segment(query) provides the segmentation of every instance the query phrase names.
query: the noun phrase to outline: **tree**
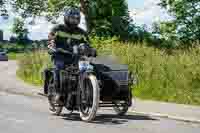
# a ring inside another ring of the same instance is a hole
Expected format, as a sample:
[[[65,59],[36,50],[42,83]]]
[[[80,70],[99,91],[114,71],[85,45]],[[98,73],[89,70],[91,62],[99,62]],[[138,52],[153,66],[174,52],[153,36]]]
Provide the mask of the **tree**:
[[[4,31],[0,30],[0,41],[3,41],[3,32]]]
[[[81,10],[85,16],[87,29],[89,33],[94,33],[95,35],[104,36],[118,36],[122,38],[127,38],[128,33],[129,17],[128,6],[126,0],[61,0],[14,0],[10,1],[16,11],[21,14],[21,15],[24,19],[28,17],[42,16],[46,16],[49,21],[55,22],[54,20],[69,6],[76,6],[80,7]]]
[[[28,40],[28,30],[29,29],[25,28],[24,24],[24,20],[19,18],[15,18],[14,23],[12,29],[12,31],[15,35],[16,34],[17,39],[20,41],[24,40]]]
[[[124,39],[126,39],[128,36],[128,29],[130,17],[129,18],[128,6],[125,0],[108,0],[106,1],[102,0],[93,0],[93,1],[90,5],[89,15],[89,19],[92,20],[90,24],[91,24],[90,27],[92,28],[92,32],[96,35],[101,36],[118,36]]]
[[[4,18],[2,19],[8,19],[9,15],[7,10],[6,7],[5,3],[8,1],[5,0],[0,0],[0,16]]]
[[[62,11],[68,6],[78,6],[80,5],[82,11],[86,17],[87,20],[88,12],[87,13],[88,8],[88,0],[61,0],[36,0],[13,0],[12,3],[13,7],[15,7],[16,11],[20,12],[21,15],[25,18],[25,17],[45,15],[49,20],[52,20],[59,16]]]
[[[112,23],[113,35],[121,36],[122,38],[129,39],[127,38],[129,33],[128,34],[128,29],[131,21],[133,21],[130,18],[128,9],[128,5],[126,1],[124,0],[113,0],[112,3]]]
[[[167,22],[163,22],[157,23],[155,22],[153,25],[153,32],[152,32],[155,37],[159,40],[161,40],[160,44],[159,44],[160,46],[158,47],[173,48],[178,48],[176,47],[180,46],[180,40],[176,30],[177,26],[175,22],[171,21],[165,21]]]
[[[169,23],[171,23],[170,26],[173,22],[173,25],[177,28],[173,28],[174,31],[170,30],[173,32],[177,32],[179,39],[184,43],[191,43],[200,40],[200,4],[199,0],[161,0],[161,1],[160,5],[164,8],[168,10],[168,11],[174,18],[174,20]],[[169,26],[168,23],[169,25],[168,21],[166,26]]]
[[[127,4],[125,0],[91,0],[93,1],[85,0],[61,0],[63,1],[57,0],[36,0],[38,1],[32,0],[14,0],[12,3],[16,10],[17,11],[21,13],[23,17],[31,16],[44,15],[50,20],[52,20],[59,16],[64,10],[66,8],[69,6],[79,6],[81,10],[84,14],[85,15],[88,32],[92,32],[98,35],[106,35],[114,36],[112,35],[122,36],[124,37],[127,32],[128,19],[129,17],[128,8]]]

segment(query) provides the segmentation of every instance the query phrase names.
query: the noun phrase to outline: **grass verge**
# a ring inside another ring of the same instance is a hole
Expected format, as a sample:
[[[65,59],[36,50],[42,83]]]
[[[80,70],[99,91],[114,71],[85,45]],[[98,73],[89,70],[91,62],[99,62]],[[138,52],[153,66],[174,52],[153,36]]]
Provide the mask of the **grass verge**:
[[[169,55],[168,51],[158,49],[151,47],[147,47],[143,44],[121,43],[115,40],[101,40],[94,38],[92,41],[93,46],[98,49],[99,53],[110,54],[116,55],[122,63],[128,64],[129,70],[136,74],[138,78],[138,85],[132,86],[134,95],[142,99],[147,99],[161,101],[172,102],[184,104],[200,105],[200,48],[193,48],[189,50],[185,51],[181,50],[173,50]],[[19,64],[18,76],[23,79],[23,80],[36,85],[41,85],[42,83],[41,73],[44,68],[50,66],[50,59],[48,55],[45,51],[35,51],[24,56],[20,57]]]

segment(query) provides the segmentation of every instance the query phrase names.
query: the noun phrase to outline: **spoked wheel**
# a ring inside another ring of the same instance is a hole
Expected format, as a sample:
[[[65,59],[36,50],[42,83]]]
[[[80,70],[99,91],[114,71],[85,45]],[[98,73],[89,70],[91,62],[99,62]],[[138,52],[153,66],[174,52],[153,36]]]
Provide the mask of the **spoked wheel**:
[[[120,101],[116,101],[114,102],[115,106],[113,107],[115,112],[118,113],[116,114],[121,116],[126,114],[128,110],[129,106],[128,106],[127,102],[125,102],[121,103]]]
[[[87,121],[87,122],[91,121],[95,118],[99,105],[99,99],[100,95],[98,83],[96,78],[97,77],[91,74],[87,76],[87,77],[83,79],[83,84],[84,88],[81,89],[80,100],[80,116],[83,121]]]
[[[57,106],[55,101],[56,95],[56,90],[53,78],[52,76],[49,81],[48,90],[48,98],[49,104],[50,108],[49,106],[49,111],[54,114],[59,116],[61,114],[63,107],[64,106],[58,105]]]

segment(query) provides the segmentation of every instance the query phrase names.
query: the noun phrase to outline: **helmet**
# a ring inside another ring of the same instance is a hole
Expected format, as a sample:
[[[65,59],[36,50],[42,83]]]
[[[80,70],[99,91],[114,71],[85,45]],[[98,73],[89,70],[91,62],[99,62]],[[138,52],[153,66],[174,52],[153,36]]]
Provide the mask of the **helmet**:
[[[64,15],[64,23],[67,25],[74,26],[78,26],[80,22],[80,16],[81,18],[80,14],[80,10],[78,8],[72,7],[73,8],[69,8],[65,10]]]

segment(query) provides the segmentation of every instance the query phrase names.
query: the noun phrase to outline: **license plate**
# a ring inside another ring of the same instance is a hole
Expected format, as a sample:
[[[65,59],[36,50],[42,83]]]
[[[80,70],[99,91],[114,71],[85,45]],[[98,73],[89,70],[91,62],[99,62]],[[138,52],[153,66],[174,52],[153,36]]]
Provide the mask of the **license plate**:
[[[89,70],[93,70],[93,66],[91,65],[89,61],[79,61],[79,69],[80,71]]]

